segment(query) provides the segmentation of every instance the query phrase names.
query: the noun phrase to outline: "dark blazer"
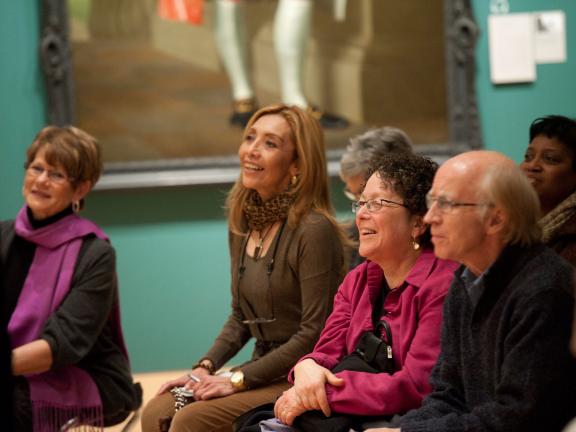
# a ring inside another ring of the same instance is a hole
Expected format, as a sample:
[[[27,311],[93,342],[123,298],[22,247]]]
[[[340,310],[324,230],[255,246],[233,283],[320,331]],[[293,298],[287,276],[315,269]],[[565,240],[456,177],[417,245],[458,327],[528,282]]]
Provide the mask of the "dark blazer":
[[[401,432],[447,432],[451,431],[502,432],[560,431],[566,423],[576,415],[576,362],[568,351],[574,304],[571,266],[544,245],[527,248],[509,246],[485,273],[479,286],[472,286],[469,294],[462,276],[463,268],[458,271],[444,305],[444,320],[441,344],[441,353],[431,378],[433,391],[420,408],[410,412],[402,419]]]
[[[105,425],[111,425],[121,421],[141,404],[141,389],[133,384],[129,363],[113,336],[112,324],[109,318],[112,307],[118,296],[115,250],[108,242],[94,237],[87,237],[83,241],[75,268],[70,290],[59,307],[46,321],[40,337],[48,342],[52,351],[54,368],[67,365],[74,365],[89,373],[99,390],[104,410]],[[0,249],[0,262],[4,265],[5,271],[1,278],[6,286],[6,293],[10,298],[8,309],[3,308],[4,313],[12,313],[17,298],[22,289],[26,273],[22,274],[23,269],[29,268],[35,248],[33,244],[15,235],[13,221],[0,223],[1,235],[3,240]],[[28,392],[27,386],[21,386],[18,379],[16,388],[17,392]]]
[[[8,432],[14,429],[12,417],[13,415],[12,403],[13,399],[13,386],[11,368],[11,349],[7,329],[8,318],[3,312],[0,318],[0,399],[4,402],[0,404],[0,417],[2,420],[3,428],[5,427]],[[2,283],[3,266],[0,259],[0,303],[4,304],[4,287]],[[0,242],[1,244],[1,235]]]

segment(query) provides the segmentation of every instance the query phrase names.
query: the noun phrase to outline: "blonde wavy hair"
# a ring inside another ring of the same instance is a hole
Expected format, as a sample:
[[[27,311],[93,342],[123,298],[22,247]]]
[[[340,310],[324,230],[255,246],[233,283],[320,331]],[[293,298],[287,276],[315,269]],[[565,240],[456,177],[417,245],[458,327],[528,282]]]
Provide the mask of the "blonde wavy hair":
[[[292,229],[299,224],[303,216],[310,211],[315,211],[327,217],[332,223],[343,240],[345,237],[332,215],[333,211],[329,193],[323,132],[317,119],[304,110],[296,106],[280,105],[271,105],[261,109],[254,114],[248,123],[243,136],[244,141],[247,132],[259,118],[269,115],[280,115],[286,120],[290,128],[292,141],[295,147],[299,170],[298,179],[288,192],[294,195],[294,201],[288,213],[287,223]],[[242,173],[237,180],[227,196],[226,205],[229,227],[233,233],[242,235],[246,233],[248,229],[246,220],[243,212],[243,205],[251,191],[243,186]]]

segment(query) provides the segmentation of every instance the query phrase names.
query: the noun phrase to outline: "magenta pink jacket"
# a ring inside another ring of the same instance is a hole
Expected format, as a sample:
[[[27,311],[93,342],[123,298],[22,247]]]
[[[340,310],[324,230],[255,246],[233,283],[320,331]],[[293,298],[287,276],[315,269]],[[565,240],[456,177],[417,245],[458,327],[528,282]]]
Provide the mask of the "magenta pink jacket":
[[[457,266],[455,262],[438,259],[431,250],[424,250],[401,287],[391,291],[385,299],[383,317],[390,325],[393,343],[393,356],[398,370],[392,375],[386,373],[374,374],[360,372],[344,371],[336,374],[346,382],[341,388],[326,384],[328,401],[333,412],[358,415],[387,415],[400,414],[420,406],[423,398],[430,392],[429,377],[440,350],[440,333],[443,303]],[[312,353],[299,360],[310,358],[322,366],[331,369],[346,355],[354,350],[362,333],[373,328],[371,320],[372,304],[383,280],[383,272],[377,264],[367,261],[354,269],[346,276],[335,297],[333,310]]]

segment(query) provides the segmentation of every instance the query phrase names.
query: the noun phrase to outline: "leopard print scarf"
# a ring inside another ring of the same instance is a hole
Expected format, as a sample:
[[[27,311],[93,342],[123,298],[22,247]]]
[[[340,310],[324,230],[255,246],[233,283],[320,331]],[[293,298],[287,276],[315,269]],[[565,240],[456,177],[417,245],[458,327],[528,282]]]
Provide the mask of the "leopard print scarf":
[[[266,226],[279,220],[286,219],[289,210],[295,198],[294,194],[286,192],[281,193],[266,201],[262,201],[260,196],[255,190],[251,191],[243,205],[243,211],[246,217],[249,228],[256,231],[260,231]]]

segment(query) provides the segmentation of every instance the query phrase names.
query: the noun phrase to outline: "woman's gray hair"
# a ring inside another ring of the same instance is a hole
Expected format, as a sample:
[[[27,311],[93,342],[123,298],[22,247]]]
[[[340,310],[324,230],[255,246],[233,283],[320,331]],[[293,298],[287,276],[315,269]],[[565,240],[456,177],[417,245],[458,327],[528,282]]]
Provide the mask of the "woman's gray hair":
[[[345,152],[342,156],[340,166],[340,172],[343,177],[355,177],[359,175],[366,175],[371,165],[380,158],[391,153],[412,153],[412,142],[405,132],[397,128],[391,127],[383,127],[369,130],[357,136],[351,138]]]

